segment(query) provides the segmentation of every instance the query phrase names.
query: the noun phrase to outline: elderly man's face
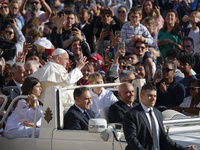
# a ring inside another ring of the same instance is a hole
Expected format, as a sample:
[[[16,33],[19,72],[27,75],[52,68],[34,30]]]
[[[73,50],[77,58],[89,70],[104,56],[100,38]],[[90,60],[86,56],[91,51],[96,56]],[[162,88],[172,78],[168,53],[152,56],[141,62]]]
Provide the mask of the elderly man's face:
[[[17,82],[21,84],[23,84],[23,83],[25,79],[25,70],[23,66],[18,66],[18,70],[16,72],[12,73],[13,79]]]
[[[27,77],[35,72],[40,68],[38,67],[34,64],[32,63],[28,63],[30,64],[25,65],[25,73],[26,77]]]
[[[62,65],[64,68],[68,68],[67,67],[69,64],[69,56],[67,52],[60,55],[62,56],[59,56],[59,59],[58,64]]]
[[[132,105],[132,104],[134,101],[135,96],[134,89],[132,85],[128,83],[122,85],[120,85],[119,89],[119,93],[118,94],[120,98],[120,100],[121,100],[127,104]]]

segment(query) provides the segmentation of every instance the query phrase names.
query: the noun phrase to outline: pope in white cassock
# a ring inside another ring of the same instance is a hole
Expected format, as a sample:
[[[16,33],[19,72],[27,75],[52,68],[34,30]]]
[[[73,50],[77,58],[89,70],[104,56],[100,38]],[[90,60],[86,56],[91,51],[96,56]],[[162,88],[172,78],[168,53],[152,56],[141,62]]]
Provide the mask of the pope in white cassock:
[[[66,69],[68,67],[69,63],[69,56],[67,52],[64,49],[58,48],[52,53],[52,61],[48,62],[41,68],[37,71],[32,74],[31,76],[36,78],[40,80],[42,88],[42,92],[39,98],[42,100],[44,99],[45,91],[48,87],[58,85],[64,87],[72,85],[76,83],[79,79],[83,77],[81,70],[84,66],[86,64],[86,60],[87,58],[85,56],[80,58],[80,60],[76,63],[76,67],[77,68],[73,69],[69,74]],[[68,92],[62,94],[62,97],[65,102],[64,101],[64,106],[67,107],[68,107],[74,103],[73,96]],[[69,106],[65,106],[66,105],[67,105],[70,104]],[[72,93],[74,92],[72,91],[71,91]]]

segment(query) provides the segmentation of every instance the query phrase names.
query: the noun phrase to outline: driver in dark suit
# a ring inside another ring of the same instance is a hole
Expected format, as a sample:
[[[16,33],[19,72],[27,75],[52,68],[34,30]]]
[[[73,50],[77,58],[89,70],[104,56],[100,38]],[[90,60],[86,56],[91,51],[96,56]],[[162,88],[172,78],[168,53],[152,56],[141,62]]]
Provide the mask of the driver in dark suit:
[[[72,106],[70,108],[67,112],[64,117],[64,129],[79,130],[88,130],[88,122],[90,118],[95,118],[95,117],[94,113],[90,110],[89,109],[91,102],[91,95],[88,88],[84,87],[82,88],[76,88],[74,91],[74,96],[75,104]]]
[[[141,91],[140,98],[140,104],[133,108],[125,114],[124,118],[123,127],[126,140],[128,144],[128,145],[125,150],[191,150],[196,147],[195,145],[191,145],[187,147],[184,147],[171,140],[167,134],[165,133],[163,125],[163,120],[162,115],[160,111],[153,107],[155,105],[156,101],[157,92],[156,91],[156,87],[148,84],[143,86]]]

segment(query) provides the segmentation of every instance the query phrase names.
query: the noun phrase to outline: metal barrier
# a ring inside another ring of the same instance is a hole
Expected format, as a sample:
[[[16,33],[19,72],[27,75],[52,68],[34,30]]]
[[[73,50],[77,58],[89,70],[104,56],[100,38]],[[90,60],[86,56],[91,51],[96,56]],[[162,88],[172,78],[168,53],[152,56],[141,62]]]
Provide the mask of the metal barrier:
[[[14,98],[14,91],[15,89],[19,91],[19,96],[21,93],[21,89],[19,87],[15,86],[7,86],[2,89],[5,91],[9,91],[10,93],[10,97],[12,101]]]
[[[3,117],[0,122],[1,125],[5,120],[13,106],[13,105],[17,100],[22,99],[27,99],[28,96],[26,95],[22,95],[15,97],[12,101]],[[35,133],[37,118],[38,114],[39,102],[37,99],[35,99],[36,103],[36,108],[34,120],[34,125],[32,133],[32,137],[30,138],[35,138]],[[4,107],[1,107],[2,110]],[[7,99],[6,102],[7,104]]]
[[[200,125],[200,118],[190,118],[186,119],[182,119],[170,120],[163,121],[163,124],[166,126],[175,126],[190,125],[196,125],[196,124]]]
[[[109,87],[118,86],[122,84],[123,83],[107,83],[105,84],[97,84],[89,85],[75,86],[71,86],[63,88],[61,89],[64,90],[73,90],[77,88],[85,87],[89,88],[102,87]]]

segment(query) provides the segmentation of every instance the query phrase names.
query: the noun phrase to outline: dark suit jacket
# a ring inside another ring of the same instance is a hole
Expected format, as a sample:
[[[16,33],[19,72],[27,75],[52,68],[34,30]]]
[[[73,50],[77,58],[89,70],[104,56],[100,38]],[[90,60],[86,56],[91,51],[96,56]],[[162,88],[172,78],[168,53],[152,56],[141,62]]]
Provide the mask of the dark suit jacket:
[[[124,114],[132,107],[130,107],[125,103],[122,101],[120,100],[116,102],[110,106],[109,111],[109,115],[108,113],[109,117],[109,122],[112,123],[122,123],[124,118]],[[133,107],[137,105],[137,103],[133,102]]]
[[[141,105],[141,103],[126,113],[124,117],[123,127],[126,140],[128,144],[128,145],[126,148],[126,150],[151,150],[152,148],[153,142],[151,133],[150,129],[150,125],[147,117]],[[159,124],[160,134],[160,149],[163,150],[182,150],[185,148],[180,145],[179,145],[172,141],[166,133],[165,133],[163,125],[163,120],[161,112],[155,108],[153,110],[157,119]]]
[[[18,96],[21,95],[20,91],[18,89],[14,89],[13,94],[14,99],[17,95]],[[13,79],[9,81],[9,82],[5,87],[13,86],[17,86],[14,81]],[[11,91],[9,90],[4,90],[4,94],[8,96],[9,95],[11,94]]]
[[[89,121],[83,113],[74,105],[72,106],[71,106],[69,110],[67,112],[64,117],[64,129],[79,130],[88,130],[88,121]],[[90,110],[87,110],[87,111],[91,118],[95,118],[95,114]]]

